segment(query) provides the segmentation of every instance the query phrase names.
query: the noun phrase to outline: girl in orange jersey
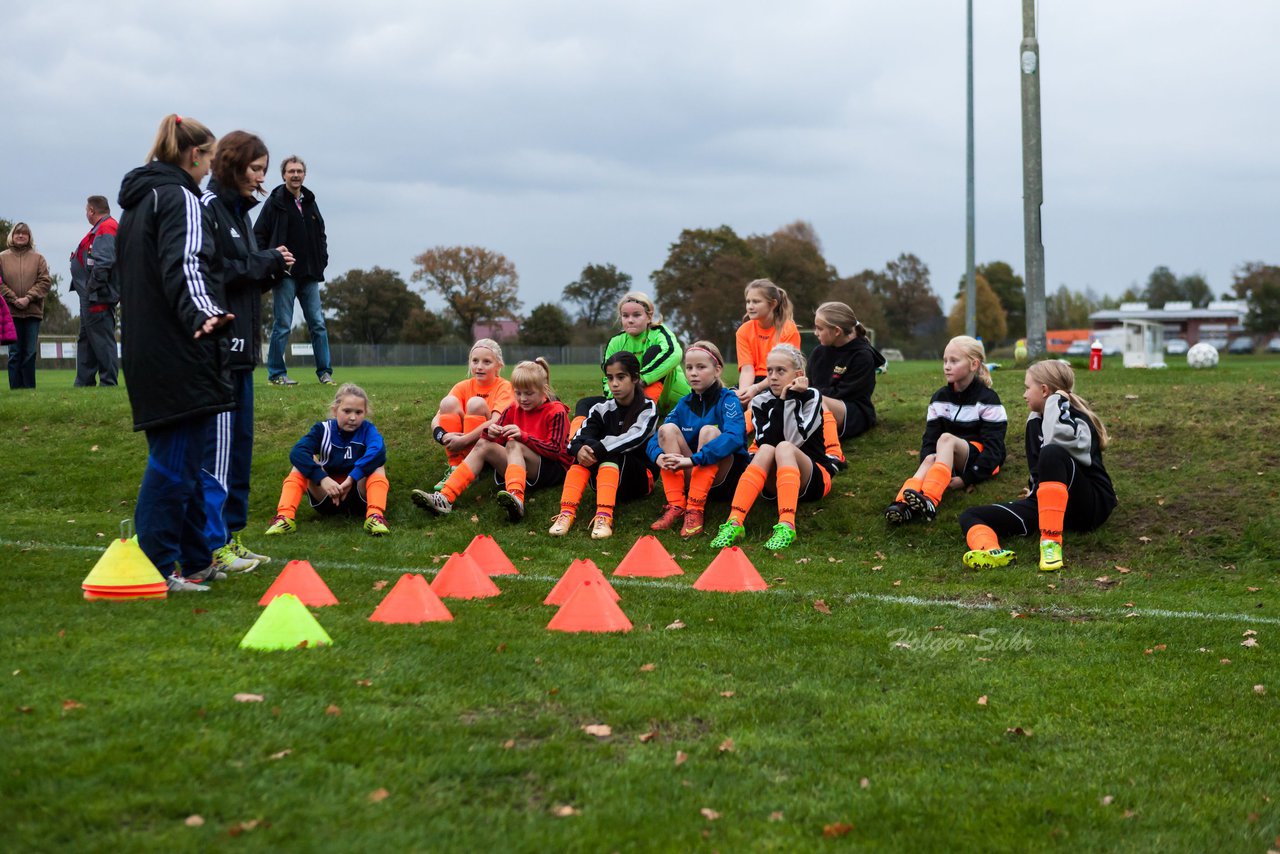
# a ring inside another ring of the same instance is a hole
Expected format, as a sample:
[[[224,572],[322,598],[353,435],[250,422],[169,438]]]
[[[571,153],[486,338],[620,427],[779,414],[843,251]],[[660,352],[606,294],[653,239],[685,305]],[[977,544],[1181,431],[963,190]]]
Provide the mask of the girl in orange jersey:
[[[755,279],[745,287],[746,314],[736,333],[736,344],[739,372],[737,396],[744,409],[755,396],[769,388],[766,372],[767,357],[774,347],[782,343],[790,344],[799,349],[801,343],[798,330],[792,318],[793,306],[786,291],[767,279]]]
[[[444,447],[448,458],[449,467],[434,489],[438,491],[482,435],[487,425],[497,419],[514,401],[512,384],[500,376],[504,363],[500,345],[492,339],[485,338],[476,341],[472,346],[469,357],[469,378],[456,384],[441,401],[439,409],[431,424],[433,438]]]

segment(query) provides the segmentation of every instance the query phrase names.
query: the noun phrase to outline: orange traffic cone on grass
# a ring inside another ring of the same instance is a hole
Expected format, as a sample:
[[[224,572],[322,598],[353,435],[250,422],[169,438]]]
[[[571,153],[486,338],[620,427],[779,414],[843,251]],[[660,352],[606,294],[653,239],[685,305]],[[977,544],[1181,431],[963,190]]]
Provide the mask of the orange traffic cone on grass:
[[[519,574],[517,569],[507,556],[495,539],[491,536],[482,534],[474,537],[464,552],[471,557],[484,572],[490,576],[499,575],[514,575]]]
[[[294,560],[288,562],[259,601],[260,605],[269,605],[272,600],[283,594],[293,594],[304,605],[310,607],[320,607],[340,604],[338,600],[309,562],[304,560]]]
[[[435,621],[452,621],[453,617],[438,595],[434,592],[421,574],[406,574],[402,575],[396,584],[377,607],[368,620],[375,622],[412,624]]]
[[[465,554],[453,553],[433,580],[430,586],[438,597],[463,599],[486,598],[500,595],[501,591],[470,556]]]
[[[758,591],[769,589],[767,584],[746,555],[740,548],[734,546],[722,550],[693,585],[694,589],[702,591],[729,592]]]
[[[561,606],[565,604],[584,581],[594,581],[603,585],[614,602],[621,598],[593,561],[589,559],[576,559],[570,565],[564,574],[544,600],[543,604]]]
[[[588,579],[581,583],[547,625],[548,630],[571,632],[626,632],[632,630],[632,623],[610,595],[610,588],[607,581]]]
[[[646,535],[639,538],[612,574],[617,577],[641,577],[660,578],[683,574],[683,571],[655,535]]]

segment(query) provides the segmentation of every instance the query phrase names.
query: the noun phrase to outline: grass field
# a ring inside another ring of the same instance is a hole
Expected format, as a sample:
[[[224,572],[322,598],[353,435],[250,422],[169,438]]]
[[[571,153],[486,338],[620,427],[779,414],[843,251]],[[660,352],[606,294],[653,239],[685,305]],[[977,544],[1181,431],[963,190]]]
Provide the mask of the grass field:
[[[72,390],[70,372],[41,372],[35,393],[0,395],[6,433],[0,576],[0,843],[6,851],[98,850],[481,851],[1005,850],[1266,851],[1280,846],[1280,758],[1278,754],[1280,595],[1275,426],[1280,420],[1280,359],[1227,358],[1218,369],[1081,373],[1080,385],[1114,435],[1107,461],[1122,503],[1104,530],[1066,539],[1066,570],[1053,576],[1036,572],[1031,541],[1015,543],[1025,566],[985,574],[964,570],[956,515],[963,506],[1015,497],[1023,484],[1021,371],[997,371],[996,385],[1010,412],[1010,459],[1002,475],[970,495],[949,495],[936,524],[887,529],[879,513],[915,464],[926,399],[942,380],[936,363],[894,364],[876,392],[882,425],[847,446],[851,464],[822,504],[801,506],[798,544],[779,556],[761,549],[775,516],[761,501],[748,521],[748,553],[772,588],[757,594],[700,594],[690,586],[713,556],[705,543],[663,538],[687,574],[667,581],[617,580],[632,633],[602,636],[549,633],[542,599],[573,558],[591,558],[608,574],[659,511],[661,495],[620,508],[616,538],[593,543],[582,524],[561,542],[544,535],[559,496],[535,492],[526,525],[510,527],[487,486],[472,487],[451,517],[435,521],[409,504],[408,489],[435,482],[444,463],[425,426],[458,369],[339,369],[372,392],[375,422],[388,438],[392,536],[373,540],[352,523],[301,512],[296,536],[265,540],[292,442],[326,411],[324,387],[271,388],[259,370],[250,545],[274,555],[272,567],[162,602],[85,603],[78,585],[132,508],[146,453],[121,390]],[[371,624],[366,618],[403,571],[432,571],[479,532],[493,533],[523,574],[498,578],[500,598],[449,603],[455,622],[408,627]],[[274,654],[238,650],[276,570],[289,558],[310,559],[343,604],[315,611],[334,646]],[[570,401],[594,386],[592,368],[563,368],[554,378]],[[608,737],[586,734],[589,724],[608,724]],[[238,692],[263,695],[263,703],[236,702]],[[728,509],[711,505],[708,522],[721,522]]]

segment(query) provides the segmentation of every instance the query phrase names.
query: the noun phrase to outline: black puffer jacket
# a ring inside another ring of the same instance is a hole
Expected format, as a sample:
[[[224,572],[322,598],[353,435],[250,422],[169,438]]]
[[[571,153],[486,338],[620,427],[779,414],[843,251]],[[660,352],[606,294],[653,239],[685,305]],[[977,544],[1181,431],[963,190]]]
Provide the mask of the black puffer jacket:
[[[184,170],[157,161],[126,174],[118,198],[122,212],[117,238],[116,274],[121,287],[123,361],[135,430],[158,428],[235,408],[228,358],[228,343],[225,327],[208,336],[194,337],[206,320],[227,313],[214,241],[212,215],[199,201],[199,187]]]
[[[235,315],[229,334],[230,363],[232,371],[251,370],[260,363],[261,345],[261,293],[271,289],[284,269],[284,257],[277,249],[259,249],[248,214],[258,201],[223,187],[211,179],[200,202],[213,213],[215,243],[222,268],[224,285],[229,310]]]
[[[286,246],[296,258],[290,275],[294,278],[308,281],[323,280],[328,261],[327,240],[324,221],[311,191],[303,186],[301,192],[301,210],[286,185],[281,184],[272,191],[264,203],[254,228],[258,245],[267,247]]]

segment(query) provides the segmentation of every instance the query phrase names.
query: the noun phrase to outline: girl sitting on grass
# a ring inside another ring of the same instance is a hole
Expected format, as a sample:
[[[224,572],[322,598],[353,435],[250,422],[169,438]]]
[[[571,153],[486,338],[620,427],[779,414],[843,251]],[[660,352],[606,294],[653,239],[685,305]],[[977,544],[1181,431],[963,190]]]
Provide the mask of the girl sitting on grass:
[[[1084,399],[1074,393],[1074,375],[1071,366],[1058,361],[1044,361],[1033,364],[1026,372],[1024,396],[1029,408],[1025,439],[1030,484],[1018,501],[968,508],[960,514],[959,521],[969,548],[962,561],[970,568],[1004,567],[1016,563],[1015,552],[1000,547],[999,536],[1040,536],[1040,570],[1051,571],[1063,567],[1062,538],[1064,527],[1073,531],[1090,531],[1102,526],[1118,503],[1113,485],[1103,465],[1102,454],[1110,439],[1104,426]]]
[[[886,360],[870,342],[866,330],[848,305],[841,302],[825,302],[815,312],[814,329],[820,344],[810,353],[808,371],[812,383],[823,395],[823,435],[827,454],[841,470],[847,465],[840,440],[859,436],[876,424],[876,413],[871,397],[875,389],[877,369],[886,364]]]
[[[765,548],[774,552],[789,547],[796,539],[795,515],[798,502],[822,499],[829,491],[833,464],[827,457],[822,437],[822,394],[809,385],[804,373],[805,359],[797,347],[781,343],[771,351],[766,360],[767,389],[754,396],[752,403],[758,449],[740,479],[733,497],[730,515],[710,545],[714,548],[727,548],[745,535],[744,521],[752,505],[761,492],[771,488],[778,504],[779,517]]]
[[[565,477],[560,510],[548,532],[553,536],[562,536],[573,526],[586,484],[593,480],[596,492],[596,512],[589,529],[594,540],[612,536],[614,507],[617,501],[647,496],[652,490],[654,476],[644,449],[658,424],[657,406],[644,392],[639,359],[632,352],[620,351],[606,359],[603,369],[611,396],[591,407],[583,424],[570,441],[568,452],[574,462]]]
[[[290,454],[292,469],[284,481],[276,515],[265,535],[293,534],[296,530],[295,513],[305,493],[313,509],[322,515],[364,516],[364,530],[374,537],[390,533],[385,518],[389,482],[385,471],[386,453],[383,439],[372,421],[366,420],[372,412],[367,395],[361,387],[347,382],[338,388],[330,409],[330,419],[316,424],[295,445]]]
[[[496,497],[512,522],[520,521],[524,517],[526,491],[556,485],[562,482],[571,459],[568,452],[568,414],[566,406],[556,398],[549,381],[549,364],[543,357],[532,361],[522,361],[513,368],[511,380],[516,404],[508,407],[496,421],[489,422],[483,434],[438,491],[412,490],[412,500],[416,505],[436,515],[450,514],[454,503],[487,465],[493,467],[495,480],[505,486]]]
[[[722,386],[723,359],[717,347],[708,341],[696,341],[685,350],[684,372],[692,391],[680,400],[648,444],[648,456],[659,468],[666,499],[661,516],[650,527],[656,531],[668,530],[683,518],[680,537],[689,538],[703,532],[706,501],[709,496],[729,500],[750,460],[746,445],[746,426],[743,411],[735,392]]]
[[[514,401],[513,390],[510,382],[500,376],[504,364],[500,345],[492,339],[484,338],[476,341],[469,352],[469,379],[458,382],[440,402],[439,409],[431,423],[432,437],[446,450],[449,468],[434,488],[438,491],[482,435],[487,425],[498,418]]]
[[[739,370],[738,399],[745,408],[756,395],[765,391],[770,387],[766,374],[767,357],[778,344],[787,343],[798,349],[801,343],[798,330],[792,318],[793,308],[787,292],[767,279],[756,279],[747,284],[744,291],[745,311],[742,324],[736,330],[735,339]]]
[[[996,475],[1005,459],[1006,412],[997,393],[991,387],[991,376],[985,365],[985,351],[981,342],[969,336],[956,336],[944,349],[943,365],[946,382],[931,398],[920,453],[920,463],[914,475],[906,480],[894,500],[884,512],[887,522],[901,524],[915,519],[934,520],[945,491],[979,483]]]

